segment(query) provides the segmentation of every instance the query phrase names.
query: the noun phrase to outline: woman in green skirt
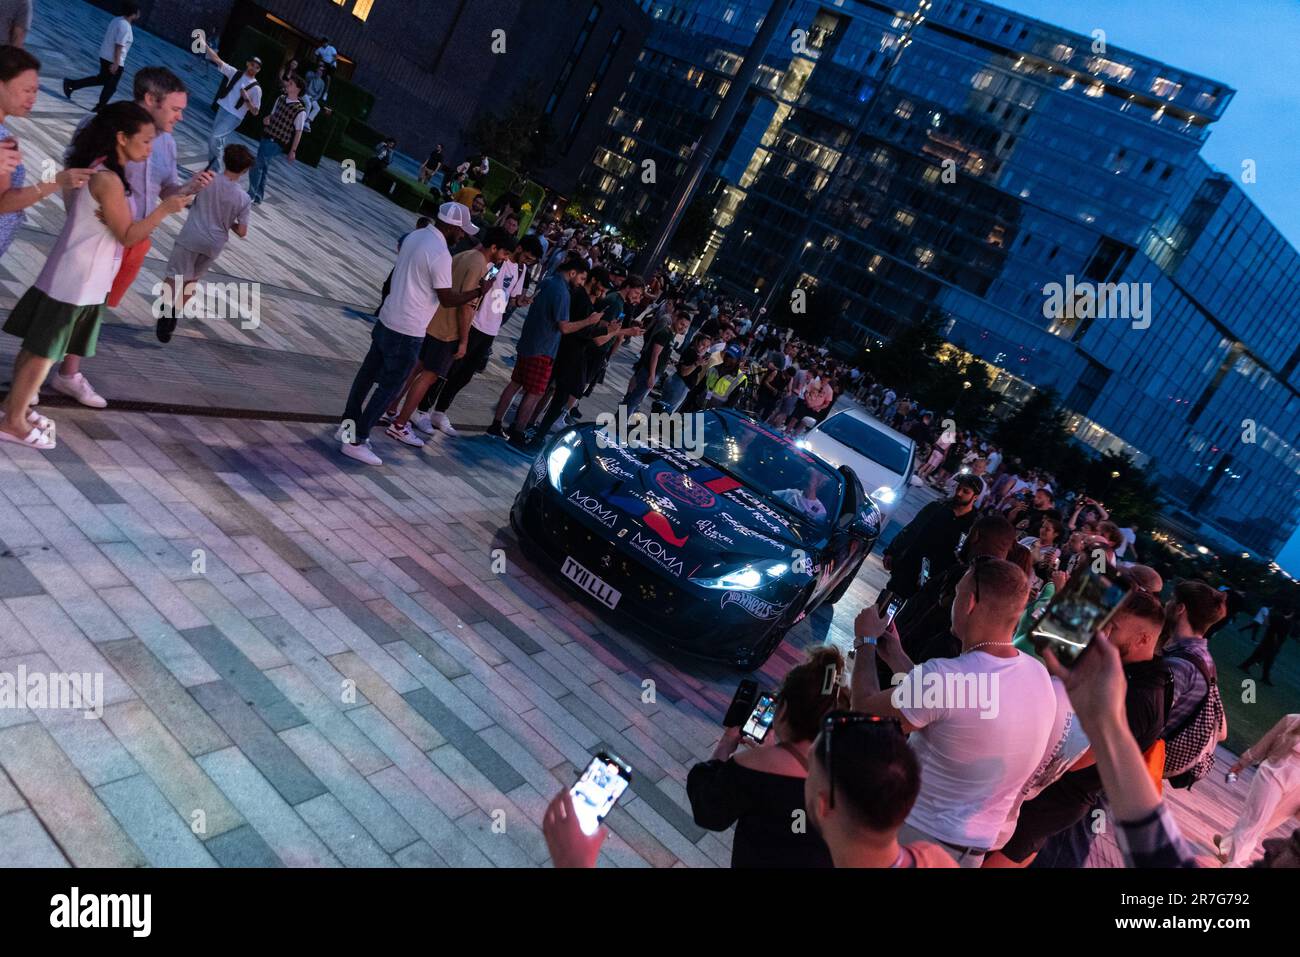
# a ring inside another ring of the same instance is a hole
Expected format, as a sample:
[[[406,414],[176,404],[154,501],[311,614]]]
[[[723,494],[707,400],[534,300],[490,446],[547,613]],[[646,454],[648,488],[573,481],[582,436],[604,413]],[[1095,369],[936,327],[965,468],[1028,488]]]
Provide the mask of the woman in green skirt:
[[[124,171],[125,163],[148,160],[156,131],[149,112],[134,102],[117,102],[105,107],[74,138],[67,159],[67,167],[94,169],[86,188],[64,190],[67,219],[37,280],[16,304],[2,330],[24,340],[15,362],[12,385],[0,415],[0,440],[48,451],[56,446],[54,423],[30,409],[50,368],[69,354],[85,357],[94,355],[103,309],[125,247],[143,241],[168,216],[181,211],[193,201],[193,196],[175,195],[162,201],[149,217],[133,223]]]

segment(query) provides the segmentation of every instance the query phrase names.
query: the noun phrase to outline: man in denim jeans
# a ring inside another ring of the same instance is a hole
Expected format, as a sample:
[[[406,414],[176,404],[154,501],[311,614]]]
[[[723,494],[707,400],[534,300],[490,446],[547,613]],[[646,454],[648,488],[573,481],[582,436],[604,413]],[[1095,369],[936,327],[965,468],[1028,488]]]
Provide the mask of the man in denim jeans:
[[[337,437],[344,455],[368,465],[383,464],[370,445],[369,434],[406,379],[419,354],[430,318],[438,306],[457,308],[485,295],[491,283],[463,292],[452,291],[452,258],[448,248],[466,235],[478,234],[466,206],[449,202],[440,208],[436,221],[404,239],[393,272],[391,292],[380,311],[370,347],[351,388]]]

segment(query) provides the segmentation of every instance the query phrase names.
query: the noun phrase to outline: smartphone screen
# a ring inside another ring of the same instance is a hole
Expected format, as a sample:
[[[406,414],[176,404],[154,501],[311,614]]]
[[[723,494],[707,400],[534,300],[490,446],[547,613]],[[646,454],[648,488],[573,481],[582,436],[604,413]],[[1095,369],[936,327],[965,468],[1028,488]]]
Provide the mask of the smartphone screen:
[[[758,683],[752,679],[742,679],[723,720],[723,727],[728,728],[741,726],[751,712],[758,694]]]
[[[500,266],[496,265],[492,265],[489,269],[484,277],[485,281],[493,281],[500,272]]]
[[[1089,569],[1084,573],[1077,573],[1070,578],[1063,589],[1053,597],[1032,633],[1034,640],[1042,647],[1050,647],[1065,664],[1073,663],[1084,650],[1096,632],[1107,624],[1127,595],[1128,586],[1125,581],[1098,574]]]
[[[776,696],[768,691],[760,694],[758,700],[743,727],[742,734],[757,742],[762,742],[771,728],[775,716],[776,704]]]
[[[899,596],[891,596],[885,612],[885,624],[887,628],[892,624],[895,617],[903,603],[903,599]]]
[[[631,781],[631,767],[616,757],[602,751],[594,757],[570,791],[581,829],[588,835],[594,835],[602,822]]]

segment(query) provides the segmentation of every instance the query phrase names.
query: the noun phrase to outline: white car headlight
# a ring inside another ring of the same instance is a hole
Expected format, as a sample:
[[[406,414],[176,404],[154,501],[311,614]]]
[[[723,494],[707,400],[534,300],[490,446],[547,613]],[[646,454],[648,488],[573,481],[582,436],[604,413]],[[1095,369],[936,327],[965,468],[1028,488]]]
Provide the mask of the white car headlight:
[[[558,440],[547,456],[547,475],[551,485],[558,491],[562,491],[561,480],[564,471],[581,442],[577,431],[570,431]]]
[[[872,499],[879,503],[888,505],[894,503],[897,498],[897,493],[891,486],[882,486],[871,493]]]
[[[786,562],[768,561],[749,564],[720,576],[712,578],[691,578],[693,583],[705,588],[749,591],[782,577],[789,571],[789,566]]]

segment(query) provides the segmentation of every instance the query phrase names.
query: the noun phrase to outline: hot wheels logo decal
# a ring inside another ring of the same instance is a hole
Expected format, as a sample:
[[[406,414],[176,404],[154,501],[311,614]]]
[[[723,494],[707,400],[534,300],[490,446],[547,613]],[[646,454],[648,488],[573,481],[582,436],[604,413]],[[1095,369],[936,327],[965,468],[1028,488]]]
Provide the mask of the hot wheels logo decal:
[[[779,616],[783,608],[748,593],[738,592],[726,592],[721,599],[721,609],[726,610],[729,605],[733,604],[737,605],[751,616],[764,621],[772,620]]]

